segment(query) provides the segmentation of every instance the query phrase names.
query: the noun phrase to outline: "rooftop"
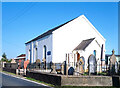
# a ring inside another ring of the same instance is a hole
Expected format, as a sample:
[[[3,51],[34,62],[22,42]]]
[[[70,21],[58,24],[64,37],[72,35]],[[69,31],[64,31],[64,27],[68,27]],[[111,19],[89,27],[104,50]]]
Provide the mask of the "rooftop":
[[[90,39],[84,40],[73,50],[85,50],[85,48],[96,38],[92,38]]]

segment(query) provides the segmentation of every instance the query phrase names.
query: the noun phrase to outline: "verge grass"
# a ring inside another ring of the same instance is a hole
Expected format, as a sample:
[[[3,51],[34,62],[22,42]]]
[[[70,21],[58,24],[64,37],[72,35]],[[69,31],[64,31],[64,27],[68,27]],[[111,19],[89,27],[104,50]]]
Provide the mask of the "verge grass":
[[[94,87],[88,86],[86,87],[86,86],[55,86],[54,88],[118,88],[118,87],[103,87],[103,86],[102,87],[94,86]],[[120,87],[119,88],[120,88]]]

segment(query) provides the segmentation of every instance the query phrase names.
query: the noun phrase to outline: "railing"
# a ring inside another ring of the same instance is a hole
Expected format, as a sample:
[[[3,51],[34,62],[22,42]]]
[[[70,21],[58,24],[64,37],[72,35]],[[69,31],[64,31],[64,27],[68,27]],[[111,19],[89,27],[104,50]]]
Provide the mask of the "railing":
[[[53,70],[53,66],[52,68],[53,64],[51,63],[46,63],[46,67],[44,63],[30,63],[32,64],[28,64],[27,69],[30,70],[34,70],[35,72],[35,70],[43,72],[51,72]],[[57,73],[60,73],[61,69],[61,65],[63,64],[59,63],[55,63],[55,69]]]

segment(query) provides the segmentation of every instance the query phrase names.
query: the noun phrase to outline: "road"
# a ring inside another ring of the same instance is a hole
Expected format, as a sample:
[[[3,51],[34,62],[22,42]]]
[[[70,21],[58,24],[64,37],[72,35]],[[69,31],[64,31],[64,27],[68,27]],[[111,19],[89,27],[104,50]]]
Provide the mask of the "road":
[[[0,80],[2,77],[2,88],[51,88],[47,86],[46,85],[34,82],[28,80],[23,78],[12,76],[5,73],[4,75],[4,73],[0,73],[0,75],[3,75],[1,76],[0,76]]]

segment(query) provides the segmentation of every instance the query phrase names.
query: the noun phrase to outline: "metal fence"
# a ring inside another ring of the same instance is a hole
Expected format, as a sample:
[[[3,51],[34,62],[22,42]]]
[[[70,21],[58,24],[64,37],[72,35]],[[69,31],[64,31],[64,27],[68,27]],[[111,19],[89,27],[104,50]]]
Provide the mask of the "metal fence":
[[[51,63],[46,63],[46,65],[43,63],[30,63],[32,64],[28,64],[27,69],[30,70],[38,70],[44,72],[51,72],[53,69],[53,64]],[[63,64],[59,63],[55,63],[55,69],[57,73],[60,73],[61,71],[61,65]]]

